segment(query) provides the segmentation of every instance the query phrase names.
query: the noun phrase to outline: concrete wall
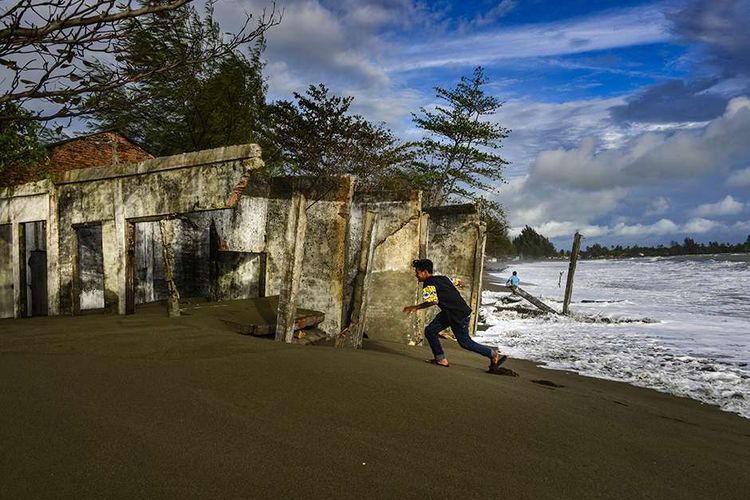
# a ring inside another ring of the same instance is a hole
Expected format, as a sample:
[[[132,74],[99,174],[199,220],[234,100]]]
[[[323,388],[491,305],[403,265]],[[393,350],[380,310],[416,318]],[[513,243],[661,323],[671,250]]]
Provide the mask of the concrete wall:
[[[465,285],[459,292],[474,311],[470,331],[474,333],[476,326],[476,312],[480,301],[482,265],[484,249],[484,228],[475,205],[456,205],[426,209],[429,218],[429,243],[427,255],[434,263],[435,273],[461,279]],[[433,318],[436,311],[430,313]],[[432,319],[428,316],[427,321]]]
[[[179,214],[230,208],[230,195],[237,190],[248,171],[262,165],[259,146],[241,145],[148,160],[140,163],[72,170],[58,175],[52,180],[28,184],[0,192],[0,224],[11,224],[11,267],[13,279],[14,314],[17,318],[22,312],[20,285],[23,280],[24,256],[20,254],[22,229],[20,223],[46,220],[47,234],[49,314],[72,313],[76,304],[80,305],[80,290],[74,290],[79,270],[79,243],[75,227],[88,224],[102,224],[102,259],[104,304],[108,307],[116,307],[120,313],[125,313],[126,271],[126,223],[151,221]],[[235,240],[243,241],[242,237],[233,236]]]
[[[248,202],[258,207],[266,206],[265,252],[267,256],[266,273],[266,295],[275,295],[279,293],[286,266],[285,257],[285,236],[293,192],[298,191],[306,195],[307,203],[307,221],[302,274],[299,293],[298,307],[324,312],[326,316],[320,327],[330,335],[337,333],[342,329],[342,314],[344,299],[343,285],[345,264],[347,229],[354,181],[349,177],[323,178],[298,177],[294,178],[274,178],[264,184],[258,179],[245,194],[253,200]],[[264,218],[257,215],[254,220],[258,223]]]
[[[414,344],[422,342],[425,314],[405,315],[401,311],[405,305],[417,303],[421,294],[411,263],[415,258],[430,257],[436,264],[436,272],[463,279],[465,297],[475,310],[479,297],[484,231],[474,206],[457,206],[423,211],[420,192],[355,194],[352,177],[319,178],[293,177],[266,179],[249,171],[262,165],[258,146],[246,145],[179,155],[132,164],[69,171],[50,182],[31,184],[0,193],[0,224],[7,224],[0,236],[0,292],[0,315],[21,315],[20,298],[23,222],[46,220],[50,314],[77,312],[77,308],[102,307],[126,313],[128,251],[131,247],[136,304],[165,299],[167,294],[158,220],[168,218],[174,220],[174,280],[182,297],[203,297],[219,300],[279,294],[289,259],[287,229],[294,192],[306,196],[306,225],[297,307],[322,311],[326,316],[321,328],[332,337],[350,324],[356,283],[366,283],[361,324],[369,338]],[[366,271],[357,281],[363,235],[363,213],[375,213],[371,238],[367,243],[372,250]],[[76,229],[97,226],[96,237],[80,239]],[[12,309],[7,306],[10,288]]]
[[[421,337],[418,315],[405,315],[401,311],[404,306],[415,303],[418,295],[418,284],[411,266],[413,260],[419,258],[420,246],[421,202],[420,192],[402,193],[356,193],[351,211],[349,237],[347,241],[346,290],[345,310],[350,312],[353,293],[353,284],[356,276],[362,242],[362,219],[365,211],[375,211],[374,247],[371,274],[367,280],[367,292],[364,331],[369,338],[406,343],[418,343]]]
[[[47,220],[50,212],[50,192],[53,188],[49,180],[25,184],[14,188],[0,190],[0,224],[9,224],[11,233],[10,248],[10,263],[12,279],[13,305],[13,317],[21,317],[27,310],[28,293],[28,288],[26,282],[28,272],[27,267],[27,254],[24,228],[22,224]],[[47,224],[45,247],[48,249],[48,289],[55,289],[56,281],[57,257],[49,251],[56,249],[56,226]],[[54,306],[50,304],[50,312],[55,310]]]

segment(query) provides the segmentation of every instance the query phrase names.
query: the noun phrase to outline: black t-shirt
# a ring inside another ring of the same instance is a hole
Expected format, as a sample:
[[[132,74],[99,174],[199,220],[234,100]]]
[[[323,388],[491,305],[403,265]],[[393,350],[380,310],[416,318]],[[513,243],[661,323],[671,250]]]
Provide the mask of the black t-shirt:
[[[423,302],[435,302],[446,315],[450,321],[457,322],[465,318],[471,314],[472,310],[467,304],[456,288],[448,277],[439,275],[432,275],[423,282]]]

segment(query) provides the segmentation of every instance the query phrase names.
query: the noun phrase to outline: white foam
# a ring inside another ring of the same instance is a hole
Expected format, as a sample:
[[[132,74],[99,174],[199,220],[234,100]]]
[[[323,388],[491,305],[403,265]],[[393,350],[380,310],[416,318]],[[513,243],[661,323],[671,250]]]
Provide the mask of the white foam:
[[[490,328],[480,334],[480,342],[498,345],[510,356],[544,363],[549,368],[571,370],[584,375],[621,381],[695,399],[750,418],[750,288],[750,256],[706,256],[687,258],[656,258],[578,262],[571,311],[612,319],[651,319],[655,323],[583,323],[572,318],[548,316],[529,319],[511,311],[497,312],[492,304],[505,293],[483,292],[481,312]],[[567,262],[522,263],[508,270],[517,270],[521,278],[521,286],[530,293],[542,297],[559,311],[562,306],[563,287],[558,288],[559,271],[567,271]],[[507,277],[497,274],[498,282]]]

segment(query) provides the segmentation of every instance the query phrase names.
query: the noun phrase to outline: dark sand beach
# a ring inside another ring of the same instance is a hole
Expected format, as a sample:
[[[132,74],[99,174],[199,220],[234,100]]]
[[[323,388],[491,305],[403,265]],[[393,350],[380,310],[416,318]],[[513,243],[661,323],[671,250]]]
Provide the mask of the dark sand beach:
[[[487,375],[484,359],[448,345],[450,369],[423,364],[428,348],[369,342],[362,351],[291,345],[238,335],[203,309],[191,310],[189,315],[170,321],[163,306],[151,305],[128,317],[93,315],[0,322],[0,498],[259,498],[376,498],[747,498],[750,485],[750,421],[697,402],[617,383],[539,368],[528,362],[509,360],[507,364],[519,377]]]

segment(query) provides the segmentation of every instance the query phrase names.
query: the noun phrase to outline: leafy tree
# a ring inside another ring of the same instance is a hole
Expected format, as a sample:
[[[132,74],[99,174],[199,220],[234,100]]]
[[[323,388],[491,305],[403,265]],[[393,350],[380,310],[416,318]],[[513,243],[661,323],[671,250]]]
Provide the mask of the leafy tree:
[[[486,242],[485,253],[489,255],[498,257],[505,256],[510,256],[515,254],[515,248],[508,234],[508,224],[504,208],[498,203],[480,197],[477,202],[481,217],[486,225],[487,237]]]
[[[521,232],[520,235],[513,239],[513,244],[518,254],[528,258],[532,258],[551,257],[556,255],[556,251],[553,244],[545,237],[534,230],[534,229],[527,225]]]
[[[428,204],[438,206],[458,198],[476,199],[476,191],[493,191],[492,181],[503,181],[502,172],[508,162],[496,153],[511,130],[485,119],[498,111],[502,104],[497,98],[486,94],[483,87],[489,82],[482,67],[476,67],[472,77],[462,77],[455,88],[447,89],[440,87],[435,88],[437,98],[446,104],[436,106],[434,111],[421,108],[420,115],[413,115],[414,124],[427,133],[426,137],[414,145],[416,159],[407,171],[414,178],[414,183],[423,189]]]
[[[115,128],[126,133],[158,156],[235,144],[262,141],[266,109],[265,98],[266,86],[263,80],[261,55],[264,45],[261,37],[253,47],[249,59],[235,49],[219,57],[179,66],[168,71],[155,73],[137,83],[98,96],[98,109],[93,113],[101,129]],[[214,19],[209,5],[205,19],[201,18],[192,7],[161,13],[139,20],[137,28],[129,30],[121,42],[123,50],[122,55],[137,71],[145,71],[154,66],[165,66],[171,59],[197,60],[199,55],[222,43],[220,27]]]
[[[332,95],[324,84],[310,85],[305,94],[294,93],[295,101],[280,101],[273,103],[270,110],[273,126],[271,133],[272,141],[280,153],[283,172],[290,174],[321,175],[355,174],[358,178],[358,184],[368,189],[376,189],[400,184],[399,172],[394,168],[404,160],[405,149],[389,130],[381,125],[375,124],[349,111],[353,98]]]
[[[46,120],[86,115],[99,106],[98,95],[183,67],[221,58],[258,39],[271,27],[279,23],[280,18],[275,11],[265,12],[254,23],[251,15],[247,15],[242,29],[225,37],[211,37],[210,42],[193,45],[194,50],[175,52],[170,58],[146,56],[138,61],[126,57],[123,42],[148,25],[153,25],[154,16],[165,23],[170,21],[169,13],[183,11],[192,0],[54,0],[17,0],[0,8],[0,63],[6,72],[7,93],[0,95],[0,105],[8,103],[23,105],[31,101],[37,101],[35,108],[45,110],[28,115],[32,120]],[[12,115],[0,115],[0,120],[12,119]],[[208,0],[209,11],[216,0]]]
[[[30,118],[30,113],[11,103],[0,105],[0,113],[7,116],[12,116],[13,120],[0,121],[0,187],[9,187],[40,178],[46,174],[49,161],[47,155],[46,149],[40,142],[38,138],[40,125]]]

